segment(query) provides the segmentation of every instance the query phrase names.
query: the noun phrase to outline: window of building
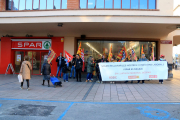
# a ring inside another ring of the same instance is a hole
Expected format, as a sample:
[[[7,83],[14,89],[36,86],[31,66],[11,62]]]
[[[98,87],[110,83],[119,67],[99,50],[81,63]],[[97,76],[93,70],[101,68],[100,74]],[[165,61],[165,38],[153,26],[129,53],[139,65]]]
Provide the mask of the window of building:
[[[6,10],[40,10],[55,9],[67,9],[67,0],[6,0]]]
[[[100,58],[101,60],[102,55],[106,55],[105,56],[107,60],[109,52],[111,44],[112,46],[112,53],[116,60],[118,60],[117,55],[118,57],[118,53],[119,54],[123,47],[126,47],[127,55],[131,55],[132,53],[132,48],[134,52],[137,59],[141,58],[142,47],[143,45],[143,51],[147,59],[152,60],[152,49],[154,52],[154,58],[158,57],[157,56],[157,43],[155,42],[151,42],[131,41],[108,41],[94,40],[96,41],[88,40],[78,40],[78,46],[81,41],[81,48],[84,49],[84,53],[85,63],[86,63],[89,56],[93,56],[93,57],[97,62]]]
[[[83,9],[156,9],[156,0],[80,0],[80,8]]]

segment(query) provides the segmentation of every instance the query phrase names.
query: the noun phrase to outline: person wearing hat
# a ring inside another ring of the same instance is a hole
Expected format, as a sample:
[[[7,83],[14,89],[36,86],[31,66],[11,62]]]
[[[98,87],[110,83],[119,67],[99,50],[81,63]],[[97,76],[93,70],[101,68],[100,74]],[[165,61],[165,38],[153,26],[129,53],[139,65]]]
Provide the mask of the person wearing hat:
[[[166,56],[162,54],[160,57],[160,60],[158,61],[166,61],[165,57]],[[159,82],[159,84],[163,84],[163,79],[160,79]],[[168,63],[167,64],[168,66]]]
[[[145,54],[142,54],[142,58],[141,58],[137,61],[148,61],[148,60],[145,56]],[[144,81],[146,80],[142,80],[142,84],[144,84]],[[138,80],[138,85],[140,82],[140,80]]]

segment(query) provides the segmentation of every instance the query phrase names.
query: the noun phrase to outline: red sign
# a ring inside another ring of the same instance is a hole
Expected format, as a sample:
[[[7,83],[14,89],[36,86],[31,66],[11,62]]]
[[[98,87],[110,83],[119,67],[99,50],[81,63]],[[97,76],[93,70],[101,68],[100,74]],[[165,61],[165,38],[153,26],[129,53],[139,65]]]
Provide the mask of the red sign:
[[[161,40],[161,44],[172,44],[172,40]]]
[[[157,75],[149,75],[149,78],[157,78]]]

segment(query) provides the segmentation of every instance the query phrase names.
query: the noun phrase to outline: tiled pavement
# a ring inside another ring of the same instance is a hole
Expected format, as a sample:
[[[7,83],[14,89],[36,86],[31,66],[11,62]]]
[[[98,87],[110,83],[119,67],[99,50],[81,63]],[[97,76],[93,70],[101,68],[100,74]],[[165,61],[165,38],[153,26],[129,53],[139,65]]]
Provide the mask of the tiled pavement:
[[[116,84],[111,84],[107,83],[103,84],[96,83],[92,86],[93,83],[77,82],[76,83],[75,79],[70,79],[70,82],[66,83],[63,82],[63,87],[60,87],[54,88],[51,83],[51,87],[44,86],[40,85],[42,84],[42,76],[33,76],[32,80],[30,80],[30,86],[31,90],[27,91],[26,89],[20,90],[19,85],[20,87],[20,85],[17,79],[17,75],[13,76],[14,75],[0,75],[0,98],[4,98],[27,99],[47,100],[66,101],[78,101],[107,102],[180,102],[180,70],[174,70],[173,73],[174,74],[174,78],[173,79],[164,81],[164,84],[158,84],[158,81],[148,81],[144,82],[147,84],[136,84],[136,80],[133,84],[129,83],[125,84],[124,82],[120,82]],[[26,88],[26,81],[24,84],[24,88]],[[87,97],[86,95],[88,91],[90,91]],[[91,86],[92,88],[91,90],[90,90]]]

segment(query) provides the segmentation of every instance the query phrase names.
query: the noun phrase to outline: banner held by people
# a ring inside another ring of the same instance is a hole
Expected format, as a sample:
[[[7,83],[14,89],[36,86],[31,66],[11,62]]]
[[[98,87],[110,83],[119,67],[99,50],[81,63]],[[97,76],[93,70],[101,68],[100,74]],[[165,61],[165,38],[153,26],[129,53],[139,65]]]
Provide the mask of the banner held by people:
[[[168,77],[168,70],[167,61],[151,61],[147,62],[123,62],[99,63],[101,76],[103,81],[117,81],[134,80],[152,80],[167,79]]]
[[[73,58],[73,56],[69,53],[66,51],[65,52],[65,57],[67,58],[68,62],[69,63]]]
[[[53,59],[55,58],[56,54],[51,47],[50,49],[49,47],[49,51],[47,60],[49,64],[50,64]]]

